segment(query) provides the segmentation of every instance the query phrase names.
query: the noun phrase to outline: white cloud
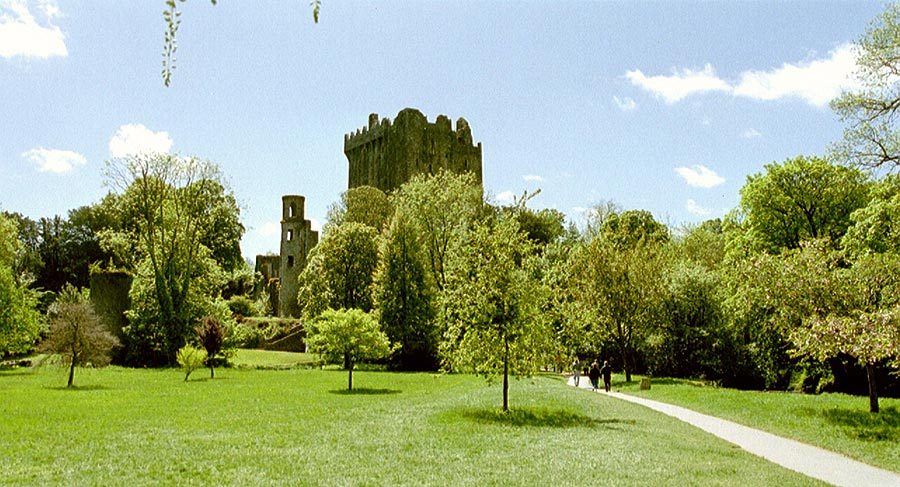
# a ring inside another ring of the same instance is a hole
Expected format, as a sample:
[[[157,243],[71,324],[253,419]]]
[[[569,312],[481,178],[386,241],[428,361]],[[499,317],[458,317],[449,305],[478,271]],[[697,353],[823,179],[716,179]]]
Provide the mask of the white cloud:
[[[853,45],[848,43],[835,48],[825,58],[795,63],[785,63],[780,67],[764,71],[748,70],[741,73],[737,82],[730,83],[717,76],[709,63],[701,71],[686,69],[676,71],[670,76],[647,76],[639,70],[628,71],[625,76],[631,83],[660,97],[669,105],[695,94],[717,91],[730,93],[734,96],[766,101],[793,97],[798,98],[813,106],[823,107],[845,90],[852,90],[858,86],[855,76],[857,54]]]
[[[684,179],[689,186],[705,188],[710,188],[716,186],[725,182],[725,179],[720,176],[710,169],[701,165],[694,165],[690,167],[679,167],[675,168],[676,173]]]
[[[32,149],[23,153],[22,157],[30,161],[37,166],[38,171],[43,172],[51,172],[57,174],[63,174],[69,172],[77,166],[81,166],[87,163],[86,157],[76,152],[64,150],[48,149],[41,147]]]
[[[496,200],[501,203],[506,203],[510,204],[513,203],[516,196],[512,191],[505,191],[496,195]]]
[[[676,71],[670,76],[647,76],[639,70],[628,71],[625,76],[635,85],[654,94],[659,97],[663,98],[666,103],[673,104],[693,94],[715,91],[730,91],[731,89],[727,83],[716,76],[711,65],[707,64],[703,70],[697,71],[684,69],[680,72]]]
[[[168,153],[173,143],[167,132],[162,131],[158,132],[154,132],[143,125],[139,124],[127,124],[121,126],[113,137],[109,140],[109,147],[110,153],[113,158],[119,158],[142,153]]]
[[[632,98],[628,97],[620,98],[617,96],[613,96],[613,101],[620,110],[624,112],[629,112],[634,110],[637,108],[637,104]]]
[[[754,128],[751,127],[743,132],[741,135],[742,138],[749,139],[758,138],[762,136],[762,134]]]
[[[844,44],[831,51],[828,58],[794,64],[784,63],[781,67],[767,71],[747,71],[741,74],[740,82],[733,89],[734,95],[767,101],[790,97],[797,97],[814,106],[823,107],[839,95],[842,90],[853,88],[856,84],[853,77],[856,66],[856,54],[852,44]]]
[[[523,175],[523,180],[530,182],[541,182],[544,180],[542,176],[536,175]]]
[[[28,2],[24,0],[0,0],[0,57],[7,58],[18,56],[42,58],[47,58],[55,56],[67,56],[68,52],[61,29],[50,21],[61,15],[58,7],[55,2],[43,1],[38,8],[46,18],[44,25],[39,24],[30,10]]]
[[[692,199],[688,199],[685,206],[688,212],[696,215],[703,216],[708,216],[711,212],[710,210],[703,207],[696,202]]]
[[[267,237],[271,237],[280,235],[281,227],[280,223],[274,222],[266,222],[259,228],[257,232],[260,236]]]
[[[575,213],[582,214],[582,215],[589,211],[590,209],[585,207],[577,206],[578,207],[573,207],[572,209]]]

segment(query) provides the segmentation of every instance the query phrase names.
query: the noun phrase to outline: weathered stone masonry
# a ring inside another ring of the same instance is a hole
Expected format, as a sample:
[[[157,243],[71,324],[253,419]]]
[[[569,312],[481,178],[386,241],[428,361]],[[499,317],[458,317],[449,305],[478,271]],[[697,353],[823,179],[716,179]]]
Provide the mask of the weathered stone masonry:
[[[482,144],[473,145],[471,129],[464,118],[457,119],[455,131],[448,116],[439,115],[434,123],[429,123],[424,115],[416,109],[407,108],[401,111],[393,122],[388,118],[379,120],[378,114],[370,114],[367,126],[344,136],[344,151],[349,163],[348,188],[369,185],[388,192],[398,188],[417,174],[435,174],[441,169],[459,173],[472,172],[478,183],[482,184]]]

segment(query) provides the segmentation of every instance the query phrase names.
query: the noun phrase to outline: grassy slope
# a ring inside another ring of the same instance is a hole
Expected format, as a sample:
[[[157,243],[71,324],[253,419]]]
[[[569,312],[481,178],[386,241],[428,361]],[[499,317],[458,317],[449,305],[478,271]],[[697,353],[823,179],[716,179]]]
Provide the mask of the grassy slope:
[[[199,379],[184,383],[179,370],[136,370],[112,368],[76,373],[77,390],[64,390],[65,375],[51,368],[33,373],[0,371],[0,485],[601,485],[821,485],[757,458],[692,427],[637,406],[564,386],[560,378],[543,377],[511,383],[512,415],[499,414],[500,390],[475,377],[361,372],[353,374],[358,391],[345,393],[346,374],[342,371],[229,369],[217,371],[215,380]]]
[[[831,450],[866,463],[900,473],[900,399],[880,398],[880,414],[868,413],[868,398],[839,394],[804,395],[796,393],[743,391],[705,386],[697,382],[668,379],[654,379],[650,391],[638,391],[639,377],[630,385],[614,380],[623,378],[614,376],[613,389],[677,405]]]

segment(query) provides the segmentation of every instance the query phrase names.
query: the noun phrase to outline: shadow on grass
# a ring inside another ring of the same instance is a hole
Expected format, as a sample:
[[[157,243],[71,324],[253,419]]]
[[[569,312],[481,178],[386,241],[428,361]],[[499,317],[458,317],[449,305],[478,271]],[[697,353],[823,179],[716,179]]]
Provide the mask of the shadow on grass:
[[[632,420],[606,419],[598,419],[564,410],[556,410],[544,408],[522,408],[512,409],[506,413],[498,409],[477,409],[472,408],[459,410],[452,413],[466,420],[487,424],[495,424],[519,427],[538,427],[561,428],[586,427],[603,427],[609,429],[620,429],[615,425],[632,425],[636,422]]]
[[[93,384],[95,385],[83,385],[85,386],[74,385],[71,387],[64,386],[60,386],[46,387],[47,389],[63,391],[88,391],[107,390],[111,388],[101,385]]]
[[[849,434],[861,440],[874,442],[887,441],[893,442],[900,441],[900,410],[894,407],[882,408],[880,413],[871,413],[866,410],[845,408],[830,409],[825,411],[811,411],[811,414],[818,414],[830,423],[844,428]]]
[[[383,395],[398,394],[403,391],[392,389],[386,389],[364,388],[355,388],[357,389],[350,390],[346,389],[334,390],[329,391],[330,393],[340,395]]]

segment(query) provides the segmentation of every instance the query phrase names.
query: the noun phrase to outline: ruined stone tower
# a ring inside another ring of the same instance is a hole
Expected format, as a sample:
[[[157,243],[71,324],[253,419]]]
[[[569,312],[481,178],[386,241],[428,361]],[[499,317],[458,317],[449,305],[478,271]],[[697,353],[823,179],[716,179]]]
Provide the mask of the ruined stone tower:
[[[368,125],[344,137],[344,152],[349,162],[348,189],[364,185],[373,186],[387,193],[399,187],[418,173],[434,174],[443,169],[455,172],[472,172],[478,183],[482,184],[482,144],[473,145],[471,130],[466,120],[462,118],[457,119],[455,131],[448,116],[439,115],[434,123],[429,123],[424,115],[416,109],[408,108],[400,111],[393,123],[387,118],[381,119],[374,113],[369,116]]]
[[[297,300],[298,288],[298,277],[305,267],[308,253],[318,242],[318,232],[311,230],[311,222],[304,218],[305,197],[297,195],[286,195],[282,197],[283,207],[283,215],[281,223],[281,239],[279,275],[280,279],[279,306],[278,315],[284,317],[291,316],[300,317],[300,307]]]

